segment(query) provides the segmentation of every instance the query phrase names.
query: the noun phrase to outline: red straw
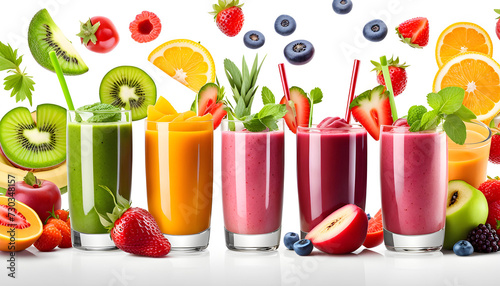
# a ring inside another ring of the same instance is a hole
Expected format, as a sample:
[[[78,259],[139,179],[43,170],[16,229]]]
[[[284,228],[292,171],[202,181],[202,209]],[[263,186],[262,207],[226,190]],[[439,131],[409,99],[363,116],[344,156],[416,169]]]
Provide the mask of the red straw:
[[[346,123],[350,123],[351,111],[349,107],[354,97],[357,79],[359,69],[359,65],[360,61],[357,59],[355,59],[354,62],[352,74],[351,79],[349,92],[347,104],[345,118]]]
[[[283,63],[279,63],[281,64],[278,64],[280,74],[282,83],[282,85],[285,97],[287,101],[290,101],[290,96],[288,83],[286,75],[285,68]]]

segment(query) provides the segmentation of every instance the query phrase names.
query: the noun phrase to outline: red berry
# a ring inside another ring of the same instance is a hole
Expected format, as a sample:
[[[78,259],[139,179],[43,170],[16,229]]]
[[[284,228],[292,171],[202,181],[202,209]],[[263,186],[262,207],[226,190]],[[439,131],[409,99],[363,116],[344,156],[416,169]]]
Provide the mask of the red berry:
[[[64,221],[66,221],[67,220],[69,216],[69,212],[66,210],[64,210],[60,209],[62,210],[57,210],[54,212],[55,216],[55,218],[58,218]]]
[[[146,11],[141,12],[143,13],[137,15],[134,21],[130,23],[129,30],[131,31],[132,35],[131,35],[134,40],[140,43],[144,43],[149,42],[157,38],[161,31],[161,24],[160,20],[154,13]]]
[[[241,31],[244,21],[244,16],[241,7],[244,4],[239,4],[239,0],[233,0],[229,2],[226,0],[222,3],[218,2],[223,5],[213,4],[214,11],[210,13],[215,15],[215,20],[218,28],[226,35],[230,37],[234,37]]]
[[[491,143],[489,158],[489,161],[495,164],[500,164],[500,136],[499,134],[495,134],[492,136]]]
[[[399,64],[399,57],[394,60],[393,57],[387,61],[388,65],[389,72],[394,94],[394,96],[401,94],[405,90],[407,82],[407,78],[406,69],[409,66],[405,63]],[[380,84],[385,86],[385,82],[384,77],[382,72],[382,68],[381,64],[375,61],[371,61],[375,68],[371,71],[377,71],[377,82]]]
[[[481,184],[478,188],[485,196],[488,202],[488,203],[492,203],[496,201],[500,201],[500,180],[498,177],[491,179],[489,179]]]
[[[500,220],[500,201],[495,201],[493,202],[488,204],[488,209],[489,207],[487,222],[488,223],[492,226],[492,228],[496,230],[497,234],[499,234],[500,236],[500,228],[498,228]]]
[[[60,244],[58,246],[61,248],[68,248],[72,247],[71,238],[71,232],[70,228],[66,222],[60,219],[50,218],[49,217],[48,224],[52,224],[60,231],[62,235],[62,239]]]
[[[500,16],[495,19],[499,19],[496,24],[496,34],[499,39],[500,39]],[[499,14],[500,14],[500,9],[495,9],[494,11]]]
[[[61,243],[62,239],[62,235],[58,228],[55,225],[51,224],[47,224],[45,225],[44,225],[42,234],[39,238],[34,244],[35,247],[40,251],[50,251],[56,247]]]
[[[396,29],[397,33],[400,37],[401,41],[409,45],[414,48],[421,48],[427,45],[429,40],[429,23],[427,18],[422,17],[418,17],[406,21],[400,24]]]

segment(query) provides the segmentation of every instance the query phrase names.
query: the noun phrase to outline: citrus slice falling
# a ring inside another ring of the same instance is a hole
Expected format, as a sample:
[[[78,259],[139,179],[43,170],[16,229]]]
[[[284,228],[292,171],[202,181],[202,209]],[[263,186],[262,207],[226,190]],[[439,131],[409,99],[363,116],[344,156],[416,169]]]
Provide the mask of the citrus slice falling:
[[[493,50],[491,39],[486,31],[476,24],[467,22],[460,22],[451,25],[444,30],[439,37],[436,46],[436,60],[439,67],[441,67],[452,58],[460,54],[467,52],[479,52],[487,55],[491,57]]]
[[[212,57],[208,50],[200,44],[190,40],[184,39],[172,40],[161,45],[151,52],[148,58],[149,61],[166,73],[171,77],[181,83],[195,92],[198,92],[202,86],[209,82],[215,82],[215,65]]]
[[[435,93],[446,87],[453,86],[462,87],[465,91],[465,96],[463,104],[472,111],[476,115],[478,119],[488,124],[490,120],[498,114],[500,110],[500,65],[492,58],[484,54],[476,52],[467,52],[458,55],[448,61],[444,66],[440,68],[435,77],[433,87]]]
[[[371,248],[375,247],[379,245],[383,242],[383,229],[382,214],[381,209],[380,209],[373,218],[369,220],[368,229],[367,235],[363,244],[366,248]]]

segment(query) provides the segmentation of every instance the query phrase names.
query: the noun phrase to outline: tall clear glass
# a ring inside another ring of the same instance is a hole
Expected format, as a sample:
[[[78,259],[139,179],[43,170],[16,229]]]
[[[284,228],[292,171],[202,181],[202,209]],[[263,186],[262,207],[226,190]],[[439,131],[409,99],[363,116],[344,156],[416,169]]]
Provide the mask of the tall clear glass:
[[[397,251],[417,252],[436,251],[441,249],[444,241],[448,176],[447,169],[448,165],[447,135],[441,130],[410,132],[408,127],[382,126],[381,133],[381,189],[384,235],[384,241],[387,249]]]
[[[222,124],[222,188],[225,229],[226,245],[230,250],[255,250],[259,251],[274,250],[278,248],[280,239],[283,199],[284,171],[284,126],[282,118],[277,123],[280,129],[276,131],[250,132],[245,130],[242,122],[223,119]]]
[[[350,127],[335,128],[297,127],[297,175],[301,228],[301,237],[305,237],[308,232],[334,211],[347,204],[355,204],[364,210],[366,199],[367,165],[367,132],[361,125],[354,125]]]
[[[148,209],[157,222],[163,234],[172,243],[172,250],[193,251],[199,251],[208,247],[209,242],[212,205],[213,173],[213,120],[198,121],[170,122],[158,122],[146,121],[145,142],[146,175],[147,185]]]
[[[116,248],[107,231],[102,225],[95,209],[101,213],[112,213],[114,206],[114,202],[112,196],[100,186],[106,186],[113,192],[129,200],[131,191],[132,165],[132,120],[131,111],[68,111],[67,130],[67,150],[68,182],[69,203],[72,233],[72,243],[75,248],[87,250],[104,250]],[[90,118],[108,118],[112,116],[111,122],[95,122]]]

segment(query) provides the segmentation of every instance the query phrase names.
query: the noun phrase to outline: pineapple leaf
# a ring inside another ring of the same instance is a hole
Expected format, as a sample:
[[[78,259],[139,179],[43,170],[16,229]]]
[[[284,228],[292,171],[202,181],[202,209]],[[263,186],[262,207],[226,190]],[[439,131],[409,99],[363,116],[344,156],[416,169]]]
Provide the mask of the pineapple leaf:
[[[235,87],[239,90],[241,90],[242,82],[242,75],[240,71],[237,67],[231,60],[227,59],[225,59],[224,61],[224,65],[226,72],[227,70],[226,74],[228,77],[228,81],[230,77],[231,78],[233,82],[232,87]]]

